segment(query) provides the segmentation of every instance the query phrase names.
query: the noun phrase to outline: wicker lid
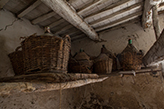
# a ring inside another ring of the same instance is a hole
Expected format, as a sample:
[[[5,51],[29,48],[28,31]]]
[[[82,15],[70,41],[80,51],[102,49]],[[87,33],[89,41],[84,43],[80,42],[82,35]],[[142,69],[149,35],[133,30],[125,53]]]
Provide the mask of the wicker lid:
[[[105,53],[101,53],[95,60],[95,62],[106,60],[110,59],[109,58]]]
[[[90,57],[83,51],[82,51],[78,53],[77,54],[74,58],[77,60],[90,60]]]

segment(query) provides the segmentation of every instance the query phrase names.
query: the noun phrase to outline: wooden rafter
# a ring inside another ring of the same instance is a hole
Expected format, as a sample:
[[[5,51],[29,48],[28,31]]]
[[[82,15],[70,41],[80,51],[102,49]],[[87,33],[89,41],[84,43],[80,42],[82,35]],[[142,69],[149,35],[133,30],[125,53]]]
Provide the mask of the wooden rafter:
[[[10,0],[0,0],[0,9],[4,7],[8,2]]]
[[[94,30],[99,31],[101,31],[105,29],[109,28],[113,26],[115,26],[119,24],[127,21],[130,20],[134,19],[140,16],[141,14],[142,16],[142,12],[140,10],[139,12],[133,13],[127,16],[121,18],[112,22],[105,25],[99,27]]]
[[[63,0],[40,0],[48,6],[54,11],[66,20],[77,28],[79,29],[83,32],[90,38],[93,40],[100,40],[98,35],[93,28],[84,21],[74,10],[75,9],[71,9],[73,8],[68,4],[69,3]]]
[[[21,18],[34,9],[39,5],[42,3],[40,2],[42,1],[38,0],[35,2],[27,8],[24,10],[19,14],[18,15],[19,18]]]
[[[51,17],[57,14],[53,11],[51,12],[50,12],[37,18],[33,20],[32,19],[32,24],[36,24],[46,20]]]
[[[145,0],[143,13],[142,18],[142,26],[144,29],[149,28],[152,26],[152,6],[155,5],[159,4],[160,2],[160,0]]]
[[[135,4],[131,6],[125,8],[121,10],[111,14],[107,16],[101,18],[92,22],[90,22],[91,25],[95,25],[102,22],[102,21],[109,20],[109,19],[119,15],[120,14],[127,12],[129,12],[129,11],[137,8],[141,8],[142,4],[142,2]]]

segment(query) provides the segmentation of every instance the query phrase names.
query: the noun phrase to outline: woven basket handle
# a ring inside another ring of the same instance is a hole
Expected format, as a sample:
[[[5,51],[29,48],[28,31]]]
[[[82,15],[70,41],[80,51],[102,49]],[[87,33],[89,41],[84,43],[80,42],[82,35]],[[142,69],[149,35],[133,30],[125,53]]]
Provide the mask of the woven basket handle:
[[[18,46],[15,50],[15,51],[19,51],[20,48],[22,48],[22,46]]]
[[[71,44],[71,39],[69,35],[67,35],[63,37],[65,38],[63,39],[67,39]]]

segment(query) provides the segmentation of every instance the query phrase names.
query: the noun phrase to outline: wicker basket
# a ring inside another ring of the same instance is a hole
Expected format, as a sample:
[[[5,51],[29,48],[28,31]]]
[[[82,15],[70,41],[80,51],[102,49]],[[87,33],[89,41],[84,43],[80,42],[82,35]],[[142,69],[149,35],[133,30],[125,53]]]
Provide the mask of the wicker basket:
[[[15,52],[13,52],[8,55],[12,64],[12,65],[15,75],[20,75],[24,74],[24,68],[23,55],[22,50],[18,50],[22,47],[21,46],[16,48]]]
[[[117,70],[117,60],[115,54],[114,54],[108,50],[106,49],[105,45],[102,45],[101,52],[101,53],[105,53],[108,57],[113,59],[113,63],[112,66],[113,64],[112,70],[115,71]]]
[[[126,48],[125,48],[121,54],[121,61],[120,59],[121,65],[123,70],[134,70],[141,69],[142,61],[142,57],[143,57],[142,53],[137,50],[132,44],[128,44]]]
[[[102,53],[97,57],[99,58],[95,59],[94,66],[94,72],[97,73],[111,73],[112,69],[112,66],[113,62],[112,58],[109,58],[106,54]]]
[[[63,38],[55,36],[49,35],[42,35],[38,36],[34,34],[25,39],[22,43],[22,47],[24,59],[24,64],[25,72],[26,74],[36,72],[62,72],[66,73],[67,71],[67,67],[69,56],[69,52],[71,45],[71,40],[69,36],[67,35]]]
[[[91,61],[89,56],[83,51],[84,52],[80,52],[74,57],[76,58],[70,58],[69,64],[69,68],[68,66],[69,69],[69,72],[72,73],[92,73],[92,68],[93,62]]]

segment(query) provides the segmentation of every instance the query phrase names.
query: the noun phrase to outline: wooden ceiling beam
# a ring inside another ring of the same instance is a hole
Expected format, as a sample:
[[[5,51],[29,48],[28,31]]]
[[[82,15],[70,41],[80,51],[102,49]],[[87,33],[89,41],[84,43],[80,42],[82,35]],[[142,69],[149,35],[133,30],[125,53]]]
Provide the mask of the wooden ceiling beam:
[[[0,0],[0,9],[2,9],[9,1],[10,0]]]
[[[112,22],[105,25],[99,27],[95,29],[97,32],[98,32],[111,27],[114,26],[118,25],[125,22],[136,18],[140,16],[141,14],[142,16],[142,12],[140,11],[138,12],[136,12],[129,15],[121,18]]]
[[[112,9],[119,6],[124,4],[130,1],[131,0],[122,0],[120,1],[110,5],[106,8],[101,10],[101,11],[94,13],[86,17],[85,16],[85,21],[89,19],[100,15],[104,13],[105,13],[111,9]]]
[[[53,17],[53,16],[57,14],[53,11],[51,12],[50,12],[39,17],[33,20],[32,19],[32,24],[36,24],[46,20],[49,18]]]
[[[74,9],[73,10],[69,3],[63,0],[40,0],[48,6],[54,11],[58,14],[63,18],[73,25],[77,28],[81,30],[83,32],[90,38],[93,40],[100,40],[98,35],[93,28],[89,25],[76,13]]]
[[[142,26],[144,29],[149,28],[152,26],[152,6],[160,3],[162,1],[160,0],[145,0],[145,2],[143,7],[144,11],[143,9],[142,22]]]
[[[40,2],[42,1],[38,0],[35,2],[27,8],[24,10],[19,14],[18,15],[19,18],[21,18],[27,14],[34,9],[39,5],[42,3]]]
[[[130,12],[129,11],[134,9],[138,9],[142,7],[142,3],[144,2],[140,2],[140,3],[135,4],[125,8],[116,12],[101,18],[90,23],[88,24],[92,25],[92,26],[102,22],[106,20],[110,20],[109,19],[124,13],[126,12]]]

